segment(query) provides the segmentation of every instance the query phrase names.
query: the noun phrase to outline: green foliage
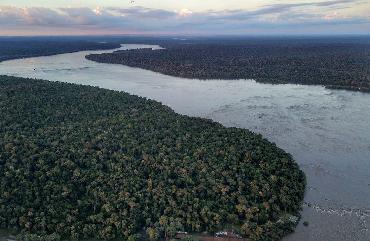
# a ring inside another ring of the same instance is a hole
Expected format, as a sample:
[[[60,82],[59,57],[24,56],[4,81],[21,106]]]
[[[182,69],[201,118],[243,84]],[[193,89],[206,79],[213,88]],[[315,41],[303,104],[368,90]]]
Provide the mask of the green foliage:
[[[159,235],[158,231],[154,228],[148,227],[150,228],[147,228],[146,232],[149,240],[158,240],[159,236]]]
[[[144,229],[153,241],[164,235],[171,237],[178,231],[215,231],[229,222],[242,226],[245,235],[257,240],[261,235],[266,240],[273,240],[291,231],[296,224],[292,222],[282,222],[281,217],[287,214],[295,214],[299,211],[305,188],[305,176],[288,154],[260,136],[247,130],[226,127],[208,120],[179,115],[160,103],[124,93],[85,86],[11,77],[0,76],[0,228],[15,228],[23,232],[29,240],[46,240],[50,237],[79,240],[93,237],[108,240],[119,238],[134,240],[134,235]]]
[[[160,216],[158,224],[161,229],[161,231],[163,231],[165,235],[165,237],[171,238],[174,237],[178,230],[179,231],[184,229],[184,228],[181,222],[182,222],[181,218],[176,218],[164,216]]]
[[[226,40],[212,43],[205,43],[201,41],[190,44],[172,44],[161,50],[142,49],[123,51],[117,51],[113,53],[93,54],[86,56],[87,59],[99,62],[121,64],[133,67],[139,67],[168,75],[187,78],[208,79],[254,79],[259,82],[278,83],[313,84],[323,85],[332,88],[366,91],[370,93],[370,45],[368,40],[354,40],[346,42],[322,40],[306,41],[295,39],[275,40],[263,41],[257,42],[249,40],[231,41]]]
[[[0,62],[6,60],[22,58],[31,57],[44,56],[81,51],[89,50],[112,49],[120,47],[120,45],[115,43],[100,43],[91,41],[77,40],[50,39],[44,38],[46,39],[20,38],[15,37],[11,38],[0,38]]]
[[[46,235],[28,234],[21,234],[17,236],[17,240],[22,241],[57,241],[61,240],[61,238],[59,234],[53,233],[54,234]]]
[[[137,241],[141,239],[141,235],[139,234],[133,234],[135,235],[130,235],[127,239],[127,241]]]
[[[199,241],[199,239],[193,236],[188,236],[182,239],[184,241]]]

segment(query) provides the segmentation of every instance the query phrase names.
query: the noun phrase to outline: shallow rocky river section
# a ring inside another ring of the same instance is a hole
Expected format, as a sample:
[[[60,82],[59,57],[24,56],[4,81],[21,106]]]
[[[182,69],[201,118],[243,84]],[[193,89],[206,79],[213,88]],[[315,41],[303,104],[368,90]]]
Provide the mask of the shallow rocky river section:
[[[7,61],[0,63],[0,74],[36,78],[97,86],[104,88],[123,91],[157,100],[171,107],[178,113],[208,118],[228,126],[247,128],[264,136],[292,154],[307,176],[308,183],[301,223],[298,226],[295,233],[285,238],[285,240],[365,241],[370,239],[370,94],[346,91],[328,90],[320,86],[284,85],[261,84],[251,80],[209,80],[205,81],[176,78],[140,69],[120,65],[102,64],[89,61],[83,57],[89,53],[99,53],[108,51],[87,51],[46,57],[41,57]],[[159,46],[137,45],[123,45],[121,49],[128,49],[148,47],[159,48]],[[308,226],[303,225],[304,220],[308,222]]]

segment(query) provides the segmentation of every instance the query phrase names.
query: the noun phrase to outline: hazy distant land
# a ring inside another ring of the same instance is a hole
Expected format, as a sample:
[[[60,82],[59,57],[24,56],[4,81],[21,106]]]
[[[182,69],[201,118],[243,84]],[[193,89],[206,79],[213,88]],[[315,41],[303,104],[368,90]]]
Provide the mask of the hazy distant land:
[[[0,62],[7,60],[41,56],[45,56],[89,50],[102,50],[118,48],[120,45],[117,43],[101,43],[92,41],[84,40],[57,39],[37,38],[14,38],[0,38]]]
[[[288,83],[316,85],[323,85],[329,88],[353,90],[370,92],[370,44],[368,39],[318,39],[310,42],[300,39],[288,39],[252,40],[248,39],[235,41],[181,41],[174,43],[163,43],[165,49],[159,50],[144,49],[123,51],[118,51],[113,53],[93,54],[86,56],[87,59],[104,63],[122,64],[132,67],[137,67],[177,77],[201,79],[253,79],[257,81],[276,84]]]

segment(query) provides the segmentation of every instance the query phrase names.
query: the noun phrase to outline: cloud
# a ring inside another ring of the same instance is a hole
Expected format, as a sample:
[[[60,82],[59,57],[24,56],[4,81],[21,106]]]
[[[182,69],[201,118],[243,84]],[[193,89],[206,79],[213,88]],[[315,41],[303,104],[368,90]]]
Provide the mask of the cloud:
[[[121,8],[107,8],[113,13],[111,14],[118,13],[123,14],[121,15],[127,17],[129,16],[137,18],[154,19],[164,19],[174,17],[176,14],[176,12],[166,10],[158,9],[153,9],[141,7],[134,7],[125,9]]]
[[[0,6],[0,34],[12,33],[18,30],[30,32],[34,29],[35,33],[44,32],[48,34],[68,31],[74,33],[79,31],[84,33],[93,34],[115,33],[186,34],[252,34],[259,33],[263,34],[284,33],[312,33],[312,29],[318,33],[326,33],[331,30],[344,33],[366,33],[370,28],[370,20],[368,16],[348,16],[340,12],[343,8],[351,7],[355,2],[360,5],[361,1],[351,0],[338,0],[332,1],[289,3],[281,3],[270,5],[266,5],[254,10],[233,10],[197,12],[186,9],[176,11],[140,7],[122,8],[60,8],[56,9],[32,7],[28,8],[20,8],[8,6]]]

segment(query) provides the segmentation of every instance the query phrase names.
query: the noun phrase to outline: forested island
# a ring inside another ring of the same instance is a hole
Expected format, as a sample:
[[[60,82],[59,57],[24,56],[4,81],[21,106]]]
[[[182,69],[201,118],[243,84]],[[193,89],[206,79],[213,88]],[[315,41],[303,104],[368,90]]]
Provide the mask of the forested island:
[[[328,88],[353,90],[370,92],[370,44],[368,39],[330,40],[323,39],[303,40],[285,39],[279,40],[260,40],[220,41],[203,41],[183,43],[164,43],[165,49],[153,51],[149,49],[130,50],[104,54],[93,54],[86,56],[87,59],[103,63],[121,64],[133,67],[137,67],[177,77],[204,79],[253,79],[260,82],[279,84],[286,83],[323,85]]]
[[[116,43],[103,43],[86,40],[69,40],[67,41],[59,38],[55,39],[37,38],[0,38],[0,62],[7,60],[23,58],[32,57],[45,56],[89,50],[101,50],[112,49],[120,47],[120,44]]]
[[[291,156],[259,135],[244,129],[227,128],[210,120],[180,115],[158,102],[135,96],[122,92],[106,90],[94,87],[32,79],[0,76],[0,228],[18,233],[21,240],[80,240],[94,238],[107,240],[170,239],[179,231],[195,233],[206,232],[211,233],[227,228],[232,228],[250,240],[277,240],[294,230],[298,220],[305,189],[305,176]]]

